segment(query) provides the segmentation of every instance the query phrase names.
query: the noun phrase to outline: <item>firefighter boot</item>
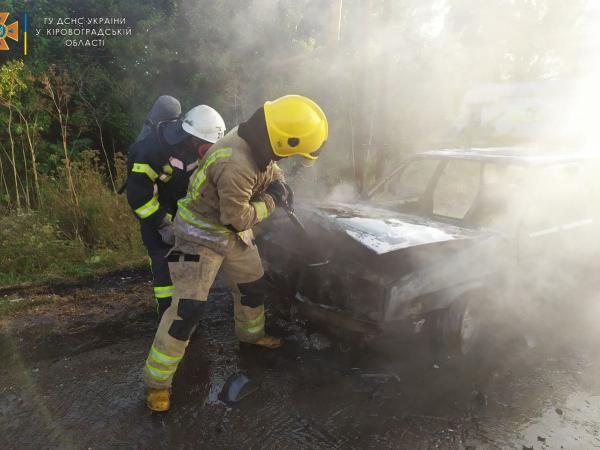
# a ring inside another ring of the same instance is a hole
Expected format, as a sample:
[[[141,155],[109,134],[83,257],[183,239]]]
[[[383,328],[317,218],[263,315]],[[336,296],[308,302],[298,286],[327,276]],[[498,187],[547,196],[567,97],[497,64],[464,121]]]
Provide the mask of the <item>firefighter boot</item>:
[[[265,335],[265,336],[251,343],[251,344],[263,347],[270,349],[275,349],[281,347],[282,343],[280,338],[268,335]]]
[[[146,403],[147,407],[153,411],[160,412],[168,411],[170,407],[170,389],[158,389],[148,388],[146,394]]]

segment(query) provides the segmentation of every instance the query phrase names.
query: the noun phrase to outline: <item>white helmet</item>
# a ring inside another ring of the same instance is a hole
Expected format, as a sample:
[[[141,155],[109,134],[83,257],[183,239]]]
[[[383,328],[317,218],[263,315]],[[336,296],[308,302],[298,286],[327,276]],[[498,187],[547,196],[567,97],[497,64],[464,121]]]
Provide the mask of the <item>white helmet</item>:
[[[208,142],[213,143],[224,136],[226,128],[224,120],[218,112],[210,106],[204,105],[199,105],[187,112],[183,119],[182,127],[185,132]]]

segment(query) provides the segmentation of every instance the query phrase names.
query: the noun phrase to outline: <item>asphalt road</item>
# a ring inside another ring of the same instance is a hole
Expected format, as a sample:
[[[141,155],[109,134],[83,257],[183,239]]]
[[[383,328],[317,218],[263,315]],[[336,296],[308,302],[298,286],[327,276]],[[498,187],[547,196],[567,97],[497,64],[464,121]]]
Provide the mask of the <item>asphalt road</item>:
[[[144,407],[141,371],[154,331],[150,286],[144,273],[127,273],[103,278],[82,286],[50,286],[0,292],[5,301],[33,302],[36,306],[0,319],[0,448],[209,448],[213,449],[368,448],[418,449],[423,448],[482,449],[486,448],[583,449],[600,448],[600,309],[592,291],[573,308],[573,303],[560,305],[554,313],[544,313],[523,321],[522,333],[506,348],[469,360],[429,354],[427,346],[418,343],[386,342],[362,350],[349,350],[326,336],[270,314],[271,327],[286,337],[284,349],[274,350],[240,348],[234,335],[231,302],[223,289],[214,290],[207,314],[191,343],[175,380],[172,410],[166,414],[153,414]],[[260,384],[260,389],[235,406],[226,406],[217,397],[228,375],[241,371]]]

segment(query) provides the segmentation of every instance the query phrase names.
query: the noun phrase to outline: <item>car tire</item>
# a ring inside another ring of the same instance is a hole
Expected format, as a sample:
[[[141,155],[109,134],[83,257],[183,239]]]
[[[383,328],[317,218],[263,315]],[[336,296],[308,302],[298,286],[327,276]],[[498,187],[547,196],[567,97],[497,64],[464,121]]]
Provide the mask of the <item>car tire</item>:
[[[483,346],[483,331],[484,327],[483,322],[483,302],[485,302],[485,297],[483,291],[474,291],[457,298],[439,317],[437,335],[442,344],[442,348],[450,355],[465,356],[471,356],[480,353]]]

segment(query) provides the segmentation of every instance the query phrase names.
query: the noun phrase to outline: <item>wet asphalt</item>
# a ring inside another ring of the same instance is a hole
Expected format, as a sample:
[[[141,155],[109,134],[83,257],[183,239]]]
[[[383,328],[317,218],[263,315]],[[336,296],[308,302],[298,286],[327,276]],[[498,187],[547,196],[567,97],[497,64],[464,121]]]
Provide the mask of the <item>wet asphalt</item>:
[[[141,370],[155,327],[150,301],[151,289],[143,276],[131,276],[70,290],[69,286],[53,294],[66,297],[64,302],[43,306],[1,321],[0,448],[143,448],[278,449],[357,448],[423,449],[434,448],[463,449],[511,448],[518,449],[600,449],[600,305],[593,292],[574,307],[573,303],[560,305],[554,314],[542,314],[523,321],[519,334],[501,349],[492,348],[473,359],[452,357],[434,352],[422,342],[381,341],[366,348],[350,348],[300,322],[292,322],[269,311],[270,328],[285,337],[285,347],[275,350],[240,347],[234,335],[230,297],[219,287],[212,292],[207,314],[192,340],[175,379],[171,412],[164,414],[151,413],[144,405]],[[242,372],[261,386],[258,391],[234,406],[225,405],[217,397],[228,376]],[[47,293],[27,291],[9,295],[34,296]]]

